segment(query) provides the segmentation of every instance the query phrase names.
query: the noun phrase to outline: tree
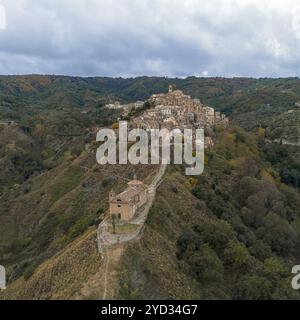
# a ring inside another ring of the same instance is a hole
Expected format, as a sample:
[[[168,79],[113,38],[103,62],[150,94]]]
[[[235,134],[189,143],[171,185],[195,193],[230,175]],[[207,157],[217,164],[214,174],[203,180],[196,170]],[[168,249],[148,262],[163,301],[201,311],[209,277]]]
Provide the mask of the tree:
[[[207,245],[203,245],[200,250],[195,252],[188,260],[188,261],[191,266],[194,273],[197,277],[200,282],[207,284],[215,283],[219,283],[223,281],[223,273],[224,271],[222,261],[218,257],[214,250],[213,250]]]
[[[112,220],[113,234],[116,234],[116,225],[117,217],[114,213],[112,216]]]
[[[202,241],[209,244],[211,248],[213,248],[218,254],[223,252],[224,249],[229,241],[235,239],[235,233],[231,226],[226,222],[222,220],[214,221],[204,221],[194,227],[195,232],[199,234]]]
[[[239,202],[241,206],[243,206],[247,204],[247,200],[251,195],[255,194],[261,190],[262,189],[262,185],[261,181],[257,179],[252,177],[246,176],[245,178],[244,176],[236,186],[235,191],[235,196]]]
[[[247,275],[240,278],[234,287],[233,292],[233,299],[242,300],[266,300],[271,298],[272,290],[272,284],[267,279],[257,276],[251,276]]]
[[[177,255],[179,259],[183,259],[182,258],[191,256],[194,252],[199,250],[203,243],[200,237],[192,231],[190,230],[186,230],[179,238],[177,241]]]
[[[245,267],[249,264],[251,256],[250,255],[247,249],[244,244],[241,243],[236,241],[230,241],[227,246],[224,252],[224,257],[225,263],[234,269],[239,270]]]
[[[288,276],[289,274],[288,270],[283,261],[283,260],[280,259],[275,257],[271,257],[273,258],[266,259],[264,263],[264,268],[266,276],[271,280],[277,282],[279,282],[280,279]]]
[[[273,213],[269,213],[263,220],[263,226],[257,230],[257,236],[267,243],[276,253],[283,256],[287,256],[293,249],[297,242],[297,233],[289,223],[284,219]]]
[[[261,261],[265,261],[265,259],[270,258],[272,255],[272,251],[269,245],[264,242],[265,241],[259,240],[255,240],[252,245],[252,246],[249,247],[249,251],[253,256]]]

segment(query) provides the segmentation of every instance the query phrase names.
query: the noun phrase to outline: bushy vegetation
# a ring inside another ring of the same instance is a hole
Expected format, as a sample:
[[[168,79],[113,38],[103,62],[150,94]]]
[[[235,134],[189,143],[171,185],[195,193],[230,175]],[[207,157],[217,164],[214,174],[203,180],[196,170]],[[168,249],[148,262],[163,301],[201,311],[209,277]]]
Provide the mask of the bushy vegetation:
[[[195,205],[195,210],[204,214],[205,218],[186,221],[187,228],[181,228],[188,208],[177,206],[183,217],[174,222],[176,233],[176,260],[191,279],[199,285],[199,297],[209,299],[221,298],[246,299],[283,299],[300,297],[290,287],[290,271],[292,265],[299,264],[298,258],[300,229],[300,176],[299,153],[300,111],[295,103],[300,101],[300,80],[295,78],[283,79],[248,79],[198,78],[174,79],[151,77],[141,77],[133,79],[87,78],[31,75],[33,76],[0,77],[0,261],[8,267],[9,282],[23,275],[28,280],[40,264],[60,250],[94,224],[99,222],[106,209],[107,199],[104,195],[117,181],[108,176],[99,178],[99,172],[93,170],[89,172],[84,166],[90,167],[95,163],[94,153],[91,160],[86,157],[85,145],[95,140],[95,128],[117,123],[120,113],[103,108],[106,103],[118,100],[123,103],[145,100],[152,94],[167,91],[170,83],[206,104],[226,113],[230,117],[231,127],[228,131],[218,127],[210,134],[216,138],[215,147],[205,154],[205,173],[198,178],[188,179],[186,183],[198,201]],[[178,185],[171,184],[169,197],[181,198],[181,190]],[[124,285],[122,296],[136,298],[139,292]],[[159,213],[170,220],[174,217],[170,207]],[[163,220],[155,221],[165,232],[168,228]],[[134,110],[131,117],[152,106],[146,103],[142,110]],[[153,288],[147,287],[149,293]]]
[[[298,191],[281,183],[280,178],[268,162],[264,162],[259,156],[259,139],[239,129],[235,128],[218,134],[219,141],[214,150],[208,153],[208,164],[203,175],[199,177],[198,183],[193,190],[194,195],[205,204],[201,206],[210,218],[200,222],[195,221],[188,231],[184,232],[177,241],[177,255],[179,260],[184,260],[190,267],[190,271],[201,285],[206,288],[206,298],[227,296],[236,299],[283,299],[300,298],[290,287],[290,271],[292,266],[297,263],[300,234],[299,224],[300,218],[300,200]],[[219,289],[223,294],[217,293]]]

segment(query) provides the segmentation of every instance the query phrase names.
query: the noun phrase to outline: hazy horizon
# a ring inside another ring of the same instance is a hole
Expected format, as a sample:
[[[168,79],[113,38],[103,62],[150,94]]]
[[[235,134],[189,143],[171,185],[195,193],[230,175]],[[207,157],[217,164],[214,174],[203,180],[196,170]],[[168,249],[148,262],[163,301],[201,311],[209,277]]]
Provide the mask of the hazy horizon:
[[[96,75],[90,76],[66,74],[59,74],[27,73],[22,74],[0,74],[0,77],[19,77],[42,76],[66,77],[79,78],[103,78],[118,79],[122,79],[126,80],[126,79],[149,78],[164,78],[172,80],[173,79],[182,79],[182,80],[190,78],[205,79],[257,79],[255,80],[264,79],[300,79],[300,77],[298,76],[272,77],[267,76],[263,77],[247,76],[239,76],[233,77],[227,76],[197,76],[191,75],[184,77],[179,77],[173,76],[175,77],[160,75],[149,75],[127,76],[129,77],[121,76],[112,76]]]

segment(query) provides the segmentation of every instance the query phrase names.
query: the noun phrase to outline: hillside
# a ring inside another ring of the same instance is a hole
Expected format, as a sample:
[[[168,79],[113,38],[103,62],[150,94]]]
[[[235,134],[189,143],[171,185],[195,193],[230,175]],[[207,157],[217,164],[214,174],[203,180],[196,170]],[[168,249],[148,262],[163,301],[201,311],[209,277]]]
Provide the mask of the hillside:
[[[228,113],[254,110],[258,106],[264,107],[265,104],[269,104],[274,108],[284,108],[297,102],[300,96],[300,80],[296,78],[286,78],[278,79],[264,78],[260,79],[248,78],[203,78],[189,77],[184,79],[155,77],[121,78],[105,78],[101,77],[87,78],[65,76],[30,75],[26,76],[0,76],[1,99],[3,106],[8,107],[13,104],[19,103],[23,105],[39,106],[65,107],[80,108],[100,106],[103,101],[111,99],[118,99],[122,102],[130,102],[147,99],[152,93],[167,92],[170,83],[196,98],[201,99],[204,103]]]
[[[107,208],[108,192],[113,188],[121,191],[127,182],[117,177],[131,178],[135,174],[144,179],[153,169],[149,167],[129,166],[114,166],[100,167],[95,161],[95,148],[81,151],[75,141],[68,144],[57,161],[48,167],[42,166],[50,160],[49,158],[37,160],[34,159],[34,152],[38,153],[36,157],[40,156],[29,137],[16,127],[7,126],[0,133],[3,143],[6,139],[15,141],[4,144],[6,149],[1,160],[3,167],[1,174],[2,186],[2,194],[0,200],[0,251],[1,263],[6,265],[10,280],[14,280],[24,273],[28,278],[39,264],[61,250],[69,243],[84,232],[89,226],[98,224]],[[78,152],[72,152],[72,145],[77,148]]]
[[[250,78],[203,78],[189,77],[184,79],[174,78],[142,77],[125,79],[121,78],[106,78],[100,77],[86,78],[63,76],[53,76],[30,75],[26,76],[0,76],[0,119],[20,121],[25,124],[37,118],[44,118],[48,120],[53,118],[57,121],[67,113],[78,117],[78,112],[81,119],[86,125],[90,122],[104,121],[103,116],[107,118],[107,109],[103,115],[103,105],[110,101],[118,100],[123,103],[149,99],[150,95],[160,92],[167,92],[170,83],[187,94],[199,99],[204,103],[231,116],[239,124],[248,129],[266,125],[265,121],[269,121],[271,117],[277,117],[291,109],[300,101],[300,80],[296,78],[273,79],[269,78],[256,79]]]
[[[299,136],[300,112],[296,104],[300,99],[300,79],[246,79],[198,78],[176,79],[142,77],[133,79],[87,78],[32,75],[34,76],[0,77],[0,263],[7,268],[9,285],[7,290],[0,293],[0,298],[37,299],[103,299],[105,264],[98,253],[96,243],[96,228],[106,212],[108,204],[108,192],[113,188],[117,191],[123,190],[126,182],[123,178],[132,178],[135,172],[143,180],[157,169],[151,166],[112,166],[100,167],[95,160],[95,131],[97,127],[110,125],[118,119],[118,113],[102,108],[106,102],[116,99],[125,102],[146,99],[151,93],[166,92],[170,82],[207,104],[225,112],[230,118],[231,126],[226,130],[220,127],[209,133],[215,140],[215,147],[206,153],[205,173],[197,178],[186,177],[182,167],[169,166],[156,198],[141,238],[131,243],[118,246],[111,251],[108,279],[108,298],[134,299],[140,298],[251,299],[284,299],[299,298],[297,293],[290,289],[290,269],[299,260],[300,218],[300,179]]]
[[[103,109],[104,104],[113,101],[118,100],[123,103],[149,99],[152,94],[160,92],[167,92],[170,83],[179,89],[208,105],[231,116],[231,119],[248,130],[261,126],[268,127],[271,123],[278,126],[276,119],[280,122],[287,112],[297,108],[295,104],[300,101],[300,80],[296,78],[273,79],[269,78],[256,79],[250,78],[203,78],[189,77],[184,79],[174,78],[142,77],[125,79],[121,78],[106,78],[100,77],[86,78],[63,76],[53,76],[29,75],[27,76],[0,76],[0,120],[6,120],[15,121],[23,125],[25,130],[30,131],[35,124],[59,127],[67,127],[72,124],[77,126],[77,131],[95,125],[107,125],[111,119],[111,111]],[[295,114],[294,121],[299,118],[299,114]],[[285,125],[285,130],[289,130]]]
[[[218,133],[218,143],[215,149],[207,155],[208,166],[205,174],[197,179],[184,176],[182,167],[169,167],[147,222],[145,230],[141,238],[131,243],[118,245],[111,250],[111,255],[115,260],[111,260],[109,267],[108,298],[133,299],[232,299],[299,299],[298,294],[290,288],[289,271],[299,258],[300,212],[300,201],[298,193],[293,189],[282,184],[270,166],[259,159],[258,140],[239,129],[231,129],[227,132]],[[70,298],[101,299],[103,294],[103,278],[105,271],[105,265],[97,252],[95,227],[91,227],[84,235],[75,240],[62,251],[42,264],[27,281],[21,278],[14,282],[5,293],[5,297],[66,299]]]
[[[219,141],[214,150],[207,154],[207,166],[204,174],[197,179],[184,177],[180,168],[170,168],[151,212],[145,233],[141,241],[130,245],[122,261],[122,271],[119,294],[119,298],[204,299],[300,299],[299,295],[291,289],[289,272],[299,257],[300,213],[299,209],[300,201],[298,192],[282,184],[275,171],[267,164],[261,161],[256,138],[250,136],[239,129],[232,129],[227,132],[219,133]]]

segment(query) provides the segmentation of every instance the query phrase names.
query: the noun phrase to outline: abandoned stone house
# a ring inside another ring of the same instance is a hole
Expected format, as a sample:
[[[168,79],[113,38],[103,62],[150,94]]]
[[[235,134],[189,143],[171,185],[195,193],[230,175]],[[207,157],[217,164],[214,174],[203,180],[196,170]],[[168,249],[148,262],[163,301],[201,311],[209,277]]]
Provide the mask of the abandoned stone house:
[[[121,194],[117,194],[112,190],[109,195],[109,200],[110,216],[115,215],[118,219],[126,221],[131,220],[134,216],[139,208],[146,204],[148,199],[147,186],[142,182],[138,180],[133,180],[128,183],[127,187]]]

